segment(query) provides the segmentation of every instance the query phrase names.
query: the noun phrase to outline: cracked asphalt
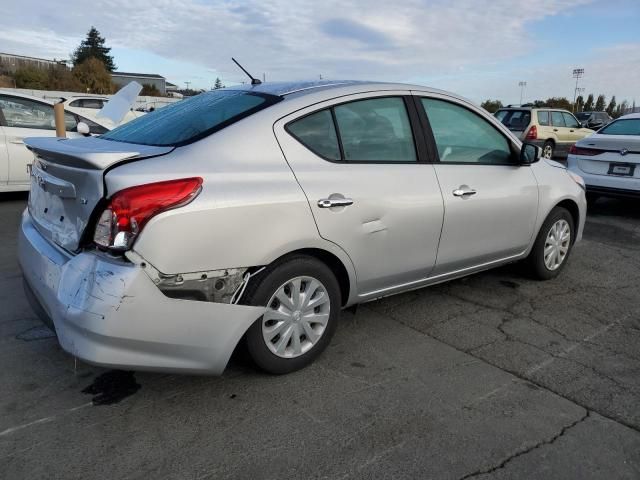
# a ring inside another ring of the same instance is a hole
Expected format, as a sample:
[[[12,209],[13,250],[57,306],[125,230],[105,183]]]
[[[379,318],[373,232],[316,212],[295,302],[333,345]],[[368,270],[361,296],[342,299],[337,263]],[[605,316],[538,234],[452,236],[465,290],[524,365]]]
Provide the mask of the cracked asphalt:
[[[0,197],[0,240],[4,247],[0,255],[0,467],[1,478],[173,478],[178,479],[267,478],[622,479],[640,479],[640,201],[600,200],[588,215],[584,241],[577,245],[562,276],[549,282],[530,281],[514,265],[360,306],[356,314],[346,312],[332,344],[315,365],[290,375],[277,377],[257,373],[240,349],[221,378],[107,371],[78,362],[61,350],[55,339],[33,315],[24,298],[16,253],[16,232],[25,195]]]

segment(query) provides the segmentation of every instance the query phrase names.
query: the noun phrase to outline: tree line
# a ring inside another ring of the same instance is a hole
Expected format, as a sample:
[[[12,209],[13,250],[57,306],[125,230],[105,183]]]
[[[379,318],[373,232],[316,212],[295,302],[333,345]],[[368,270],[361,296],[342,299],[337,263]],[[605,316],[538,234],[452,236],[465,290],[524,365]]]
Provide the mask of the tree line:
[[[29,89],[84,92],[98,94],[114,94],[118,87],[112,82],[111,74],[116,68],[113,58],[110,54],[111,48],[105,46],[106,39],[101,36],[97,29],[92,26],[84,39],[71,55],[72,69],[64,63],[53,64],[45,68],[27,66],[11,71],[0,62],[0,77],[4,86]],[[161,96],[160,92],[155,85],[145,84],[140,95],[155,96]]]
[[[605,111],[613,118],[617,118],[624,114],[630,107],[628,101],[624,100],[618,104],[614,94],[607,104],[605,95],[601,94],[596,97],[594,94],[588,94],[586,101],[582,95],[576,97],[575,106],[575,111],[572,102],[564,97],[552,97],[545,100],[536,100],[524,105],[536,108],[554,108],[577,112],[588,111]],[[481,103],[481,107],[484,108],[491,113],[495,113],[498,109],[505,107],[500,100],[493,100],[489,99]],[[631,108],[635,109],[636,105],[634,100]]]

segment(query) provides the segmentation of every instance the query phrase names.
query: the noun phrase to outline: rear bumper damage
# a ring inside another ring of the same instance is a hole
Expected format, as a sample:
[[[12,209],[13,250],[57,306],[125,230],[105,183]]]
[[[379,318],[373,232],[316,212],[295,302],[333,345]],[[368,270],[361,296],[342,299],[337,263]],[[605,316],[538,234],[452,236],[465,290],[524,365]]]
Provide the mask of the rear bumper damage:
[[[81,359],[96,365],[139,370],[177,371],[187,373],[221,374],[239,340],[253,322],[261,316],[264,308],[258,307],[171,298],[162,293],[141,266],[89,252],[72,256],[55,246],[38,232],[25,210],[19,234],[19,259],[31,301],[36,312],[49,318],[55,326],[60,344],[64,350]]]

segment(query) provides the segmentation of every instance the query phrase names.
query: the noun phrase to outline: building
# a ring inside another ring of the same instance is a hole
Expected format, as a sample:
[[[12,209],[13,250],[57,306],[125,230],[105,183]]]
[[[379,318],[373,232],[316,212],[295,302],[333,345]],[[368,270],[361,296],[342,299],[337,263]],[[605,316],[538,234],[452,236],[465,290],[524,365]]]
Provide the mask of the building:
[[[15,73],[16,70],[23,68],[47,68],[53,66],[61,65],[68,66],[68,60],[45,59],[18,55],[5,53],[0,52],[0,71],[11,73]]]
[[[142,85],[152,85],[157,88],[161,95],[166,95],[167,91],[167,83],[165,78],[157,74],[129,73],[127,72],[112,72],[112,80],[115,85],[120,88],[126,86],[129,82],[135,81]]]

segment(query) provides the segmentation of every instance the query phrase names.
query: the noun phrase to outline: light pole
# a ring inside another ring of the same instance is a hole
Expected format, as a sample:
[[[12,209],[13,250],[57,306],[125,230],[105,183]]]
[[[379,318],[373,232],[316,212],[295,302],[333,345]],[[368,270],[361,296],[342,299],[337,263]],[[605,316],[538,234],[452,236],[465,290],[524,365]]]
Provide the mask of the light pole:
[[[186,85],[188,92],[190,89],[190,84],[193,82],[187,81],[183,83],[187,84]]]
[[[578,82],[580,78],[584,75],[584,68],[574,68],[572,74],[572,75],[574,79],[575,77],[576,81],[574,92],[573,108],[573,112],[575,112],[575,105],[576,97],[578,89]]]
[[[523,93],[525,86],[526,88],[527,82],[525,81],[520,81],[518,84],[521,90],[520,101],[520,105],[522,105],[523,99]]]

